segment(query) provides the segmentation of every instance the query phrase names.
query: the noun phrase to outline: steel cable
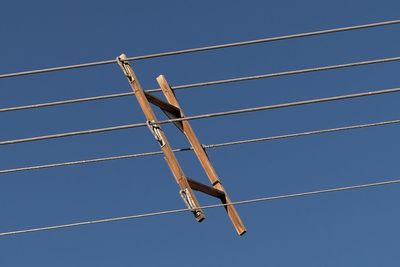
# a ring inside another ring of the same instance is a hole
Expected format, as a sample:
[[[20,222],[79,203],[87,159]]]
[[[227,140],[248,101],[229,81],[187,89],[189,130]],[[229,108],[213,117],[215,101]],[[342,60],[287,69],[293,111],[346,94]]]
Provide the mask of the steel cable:
[[[259,202],[263,202],[293,198],[328,193],[343,191],[353,190],[358,189],[363,189],[387,185],[392,185],[400,183],[400,179],[396,180],[391,180],[380,182],[371,183],[325,189],[298,193],[281,195],[269,197],[265,197],[249,199],[240,201],[236,201],[229,204],[218,204],[203,206],[199,208],[203,209],[208,209],[221,207],[231,205],[238,205],[251,204]],[[38,232],[53,230],[57,230],[81,226],[90,225],[120,221],[128,220],[172,214],[185,212],[191,210],[186,208],[181,208],[183,209],[178,209],[162,211],[133,215],[117,217],[87,221],[58,225],[36,228],[20,230],[5,232],[0,232],[0,237],[24,234]]]
[[[163,124],[176,122],[186,120],[194,120],[233,115],[244,113],[256,112],[266,110],[278,109],[313,104],[334,101],[371,96],[399,92],[400,88],[389,88],[391,89],[386,89],[374,91],[329,97],[307,100],[271,105],[227,111],[190,116],[182,118],[163,120],[154,123],[157,124]],[[17,139],[2,141],[0,141],[0,145],[7,145],[44,140],[66,137],[99,133],[113,131],[147,126],[147,123],[134,123],[136,124],[131,124],[109,127],[93,129],[78,131],[55,134],[32,137]]]
[[[188,49],[166,52],[157,53],[139,56],[129,57],[128,60],[140,60],[184,54],[214,50],[240,46],[251,45],[270,42],[290,39],[306,37],[354,30],[364,29],[383,26],[396,24],[400,24],[400,20],[392,20],[390,21],[386,21],[374,23],[358,25],[353,26],[336,28],[324,30],[302,33],[274,37],[270,37],[248,41],[236,42],[210,46]],[[79,64],[57,67],[10,73],[4,74],[0,74],[0,78],[6,78],[43,73],[74,69],[91,67],[116,63],[115,59],[107,60],[88,63]]]
[[[179,85],[171,87],[175,90],[190,89],[200,87],[217,85],[231,83],[240,82],[284,76],[301,74],[324,71],[338,69],[361,66],[384,63],[399,61],[400,57],[393,57],[389,58],[384,58],[380,59],[356,62],[310,68],[271,73],[241,77],[226,79],[211,81],[187,84]],[[40,108],[69,104],[73,104],[85,102],[102,100],[123,97],[135,95],[133,92],[128,92],[124,93],[119,93],[97,96],[74,99],[43,103],[19,106],[4,108],[0,108],[0,112],[7,112]],[[146,90],[147,93],[161,92],[161,89],[157,88]]]
[[[366,128],[389,125],[398,124],[400,123],[400,119],[398,120],[393,120],[364,124],[354,125],[334,128],[311,131],[296,133],[266,137],[257,138],[213,144],[203,145],[204,148],[209,149],[252,143],[263,142],[297,137],[313,135],[336,132],[358,129]],[[161,151],[155,151],[151,152],[148,152],[115,156],[91,159],[58,163],[49,164],[15,168],[11,169],[6,169],[0,170],[0,174],[11,173],[15,172],[28,171],[51,168],[85,164],[124,159],[141,157],[158,155],[162,155],[164,153]],[[181,152],[188,151],[192,150],[192,147],[173,149],[174,152]]]

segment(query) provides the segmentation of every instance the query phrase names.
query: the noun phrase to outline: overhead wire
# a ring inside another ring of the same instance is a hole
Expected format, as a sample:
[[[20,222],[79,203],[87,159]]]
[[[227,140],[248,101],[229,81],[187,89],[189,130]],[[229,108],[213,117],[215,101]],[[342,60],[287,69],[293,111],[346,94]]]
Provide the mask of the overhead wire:
[[[383,58],[379,59],[355,62],[333,65],[324,66],[294,70],[279,72],[233,78],[212,81],[202,82],[173,86],[172,89],[177,90],[188,89],[200,87],[209,86],[232,83],[254,80],[272,78],[276,77],[294,75],[338,69],[339,69],[369,65],[400,61],[400,57],[392,57],[388,58]],[[71,104],[109,99],[130,96],[134,95],[133,91],[132,92],[119,93],[104,95],[74,99],[43,103],[11,107],[0,108],[0,112],[7,112],[40,108]],[[146,90],[147,93],[162,92],[160,88]]]
[[[336,132],[359,129],[398,124],[400,123],[400,119],[396,120],[392,120],[376,122],[372,123],[347,126],[325,129],[310,131],[288,134],[257,138],[213,144],[203,145],[205,149],[221,148],[222,147],[262,142],[284,139],[306,136],[322,134]],[[148,152],[106,157],[91,159],[49,164],[15,168],[11,169],[6,169],[0,170],[0,174],[28,171],[60,167],[102,162],[109,161],[143,157],[150,156],[161,155],[164,153],[161,151],[155,151],[151,152]],[[190,146],[185,148],[181,148],[173,149],[173,152],[181,152],[193,150]]]
[[[133,124],[129,124],[117,126],[108,127],[93,129],[77,131],[63,133],[47,135],[17,139],[12,140],[2,141],[1,140],[0,145],[7,145],[20,143],[37,141],[44,140],[54,139],[59,138],[75,136],[92,134],[112,131],[126,129],[146,126],[148,124],[144,123],[137,123]]]
[[[163,124],[175,122],[210,118],[254,112],[299,106],[334,101],[363,97],[392,93],[400,92],[400,88],[391,88],[387,89],[358,93],[336,96],[315,99],[298,101],[279,104],[267,105],[263,106],[220,112],[189,116],[182,118],[170,119],[154,122],[151,124]],[[16,139],[3,141],[0,141],[0,145],[7,145],[44,140],[66,137],[90,134],[126,129],[142,127],[147,126],[147,123],[137,123],[133,124],[128,124],[124,125],[101,128],[78,131],[55,134]]]
[[[168,56],[226,48],[302,37],[367,28],[400,23],[400,20],[390,21],[361,25],[297,34],[240,42],[160,53],[127,58],[129,60],[137,60]],[[399,88],[385,90],[309,100],[273,105],[200,115],[156,122],[159,124],[180,121],[214,117],[279,108],[309,104],[372,95],[397,92]],[[181,89],[235,82],[296,74],[316,71],[387,62],[400,60],[397,58],[362,62],[284,72],[237,78],[178,86],[173,89]],[[177,209],[171,210],[127,216],[74,223],[6,232],[0,233],[0,236],[5,236],[51,230],[94,224],[156,216],[189,211],[189,209]],[[336,128],[300,133],[252,139],[208,145],[205,148],[214,148],[249,143],[322,133],[399,123],[399,120]],[[400,180],[391,180],[389,181],[335,188],[271,197],[265,197],[233,202],[232,205],[247,204],[265,201],[305,196],[325,193],[379,186],[400,183]],[[133,124],[57,134],[5,141],[0,142],[0,145],[34,141],[71,136],[111,131],[145,126],[145,123]],[[133,94],[132,92],[90,97],[14,107],[0,109],[0,112],[5,112],[53,106],[128,96]],[[0,173],[38,169],[103,161],[160,154],[162,151],[143,153],[79,161],[28,167],[9,170],[1,170]],[[6,78],[72,69],[90,67],[115,63],[116,59],[103,61],[58,67],[4,74],[0,74],[0,78]],[[201,207],[205,209],[225,206],[228,204],[215,204]],[[191,148],[183,148],[173,150],[177,152],[191,150]],[[149,91],[158,91],[161,89],[154,89]]]
[[[280,195],[269,197],[263,197],[250,199],[239,201],[235,201],[230,203],[201,206],[200,209],[208,209],[222,207],[232,205],[238,205],[253,204],[259,202],[264,202],[278,200],[301,197],[335,192],[369,188],[396,184],[400,183],[400,179],[392,180],[348,186],[325,189],[290,194]],[[12,236],[36,232],[40,232],[52,230],[58,230],[68,228],[105,223],[137,219],[142,218],[159,216],[190,211],[188,208],[180,208],[182,209],[177,209],[154,212],[125,216],[94,220],[50,226],[5,232],[0,232],[0,237],[8,236]]]
[[[239,42],[159,53],[132,57],[127,60],[140,60],[212,50],[284,40],[353,30],[369,28],[400,23],[400,20],[388,21],[303,33]],[[187,120],[192,120],[230,115],[303,105],[354,98],[389,93],[399,92],[400,88],[389,89],[353,94],[308,100],[279,104],[198,115],[181,118],[158,121],[157,124],[161,124]],[[267,78],[304,73],[343,68],[388,62],[399,61],[400,57],[366,61],[289,71],[244,77],[174,86],[173,89],[183,89]],[[397,184],[400,183],[400,179],[341,187],[267,197],[256,198],[233,202],[229,204],[220,204],[201,206],[202,210],[221,207],[229,205],[240,205],[314,195],[327,193]],[[118,217],[87,221],[6,232],[1,232],[0,237],[52,230],[120,221],[185,212],[191,209],[184,208]],[[393,120],[374,123],[356,125],[320,130],[243,140],[214,144],[204,145],[205,148],[214,148],[296,137],[363,128],[387,125],[400,123],[400,120]],[[5,141],[1,141],[0,145],[12,144],[72,136],[112,131],[146,126],[146,123],[138,123],[118,126],[34,137]],[[137,157],[141,157],[162,154],[162,151],[150,152],[102,158],[27,167],[4,170],[0,170],[0,173],[6,173],[64,166]],[[133,92],[129,92],[67,100],[13,107],[1,108],[0,112],[5,112],[38,108],[121,97],[133,95]],[[116,59],[65,66],[4,74],[0,74],[0,78],[6,78],[72,69],[91,67],[115,63]],[[173,150],[177,152],[187,151],[193,148],[181,148]],[[146,92],[157,92],[161,89],[151,89]]]
[[[162,57],[178,55],[199,52],[242,46],[251,45],[270,42],[284,40],[307,37],[320,35],[340,32],[363,29],[371,28],[389,25],[399,24],[400,20],[392,20],[390,21],[386,21],[352,26],[336,28],[324,30],[286,35],[274,37],[270,37],[246,41],[228,43],[216,45],[187,49],[165,52],[150,54],[139,56],[129,57],[128,60],[135,60],[135,61]],[[59,71],[71,69],[85,68],[116,63],[115,59],[107,60],[88,63],[79,64],[64,66],[40,69],[28,71],[15,72],[13,73],[0,74],[0,78],[7,78],[28,75]]]

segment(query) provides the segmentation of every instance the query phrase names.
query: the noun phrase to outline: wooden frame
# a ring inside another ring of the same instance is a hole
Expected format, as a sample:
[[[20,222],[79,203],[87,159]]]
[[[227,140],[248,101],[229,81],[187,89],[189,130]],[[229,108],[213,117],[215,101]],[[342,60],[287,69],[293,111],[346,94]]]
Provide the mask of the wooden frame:
[[[148,93],[144,92],[124,53],[117,58],[118,63],[126,76],[147,120],[149,128],[159,143],[165,156],[165,158],[177,182],[181,189],[180,193],[184,201],[188,207],[194,214],[197,221],[202,221],[205,217],[195,196],[193,190],[201,192],[220,199],[230,219],[238,234],[242,235],[246,232],[246,228],[227,194],[214,168],[209,159],[207,154],[187,120],[178,121],[174,123],[182,132],[187,138],[210,181],[212,186],[205,185],[196,181],[187,178],[174,154],[162,129],[157,123],[156,117],[149,103],[151,103],[157,106],[170,118],[186,118],[171,87],[163,75],[156,78],[168,103]]]
[[[241,219],[227,194],[206,152],[201,144],[198,139],[190,124],[186,119],[182,121],[183,128],[183,132],[189,141],[194,151],[207,175],[214,188],[224,193],[224,196],[221,200],[223,204],[228,204],[224,206],[227,212],[229,217],[233,224],[236,230],[239,235],[243,235],[246,231],[246,229]],[[175,107],[180,109],[180,117],[184,118],[185,116],[173,91],[171,87],[164,76],[161,75],[157,77],[157,81],[168,102]]]

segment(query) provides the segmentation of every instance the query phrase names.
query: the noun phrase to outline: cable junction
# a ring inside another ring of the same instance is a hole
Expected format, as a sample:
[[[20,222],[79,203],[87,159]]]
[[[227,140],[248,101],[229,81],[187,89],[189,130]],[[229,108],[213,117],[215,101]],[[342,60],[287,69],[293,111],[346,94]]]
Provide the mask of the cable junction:
[[[187,84],[173,86],[174,90],[190,89],[200,87],[209,86],[232,83],[271,78],[294,75],[338,69],[385,63],[400,61],[400,57],[391,57],[389,58],[384,58],[373,60],[363,61],[341,64],[324,66],[294,70],[272,73],[226,79],[211,81]],[[8,112],[21,110],[25,110],[71,104],[117,98],[131,96],[135,94],[132,92],[127,92],[125,93],[119,93],[97,96],[74,99],[57,101],[53,102],[35,104],[19,106],[4,108],[0,108],[0,112]],[[160,92],[162,89],[156,88],[147,90],[145,91],[148,93]]]
[[[220,112],[189,116],[182,118],[170,119],[158,121],[152,123],[159,124],[164,124],[187,120],[193,120],[202,119],[247,113],[284,108],[328,102],[363,97],[392,93],[400,92],[400,88],[393,88],[387,89],[373,91],[329,97],[307,100],[278,104],[249,108]],[[136,124],[131,124],[116,126],[71,132],[25,138],[12,140],[0,141],[0,145],[6,145],[43,140],[53,139],[74,136],[83,135],[113,131],[147,126],[147,123],[134,123]]]
[[[1,232],[0,237],[15,235],[18,235],[36,232],[40,232],[52,230],[58,230],[68,228],[105,223],[120,221],[130,220],[142,218],[160,216],[170,214],[180,213],[190,211],[187,207],[182,209],[178,209],[161,211],[141,214],[95,220],[51,226],[37,228],[33,228],[22,230],[11,231],[7,232]],[[238,205],[253,204],[259,202],[265,202],[293,198],[322,194],[342,191],[346,191],[360,189],[364,189],[373,187],[377,187],[387,185],[392,185],[400,183],[400,179],[396,180],[389,180],[381,182],[362,184],[350,186],[331,188],[305,192],[267,197],[256,198],[233,202],[229,205]],[[229,204],[216,204],[214,205],[210,205],[199,207],[202,209],[207,209],[216,208],[226,206]]]
[[[204,145],[204,148],[209,149],[246,144],[270,141],[306,136],[314,135],[337,132],[359,129],[383,126],[398,124],[400,123],[400,119],[396,120],[391,120],[365,124],[361,124],[341,127],[318,130],[303,132],[265,137],[235,141],[213,144]],[[83,160],[66,162],[32,166],[26,167],[22,167],[10,169],[6,169],[0,170],[0,174],[35,170],[69,166],[102,162],[132,158],[144,157],[149,156],[161,155],[164,153],[161,151],[155,151],[151,152],[147,152],[141,153],[107,157]],[[173,149],[173,152],[183,152],[192,150],[191,146],[186,148],[181,148]]]

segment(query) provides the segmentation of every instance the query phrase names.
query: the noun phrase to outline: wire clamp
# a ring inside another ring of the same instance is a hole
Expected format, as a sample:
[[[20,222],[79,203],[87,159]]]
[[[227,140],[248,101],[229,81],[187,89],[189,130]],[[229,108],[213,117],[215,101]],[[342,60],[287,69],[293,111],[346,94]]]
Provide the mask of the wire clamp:
[[[118,64],[121,68],[124,74],[127,78],[129,82],[131,82],[135,81],[133,74],[130,70],[129,66],[130,66],[129,62],[125,54],[122,54],[116,58]]]
[[[161,133],[161,129],[159,125],[153,120],[151,121],[146,121],[146,123],[149,129],[153,134],[153,135],[157,141],[160,145],[162,147],[166,146],[165,145],[164,139],[162,137]]]
[[[196,218],[201,215],[201,210],[199,210],[195,208],[195,204],[190,194],[188,189],[186,188],[179,191],[179,193],[180,195],[187,207],[195,216]]]

